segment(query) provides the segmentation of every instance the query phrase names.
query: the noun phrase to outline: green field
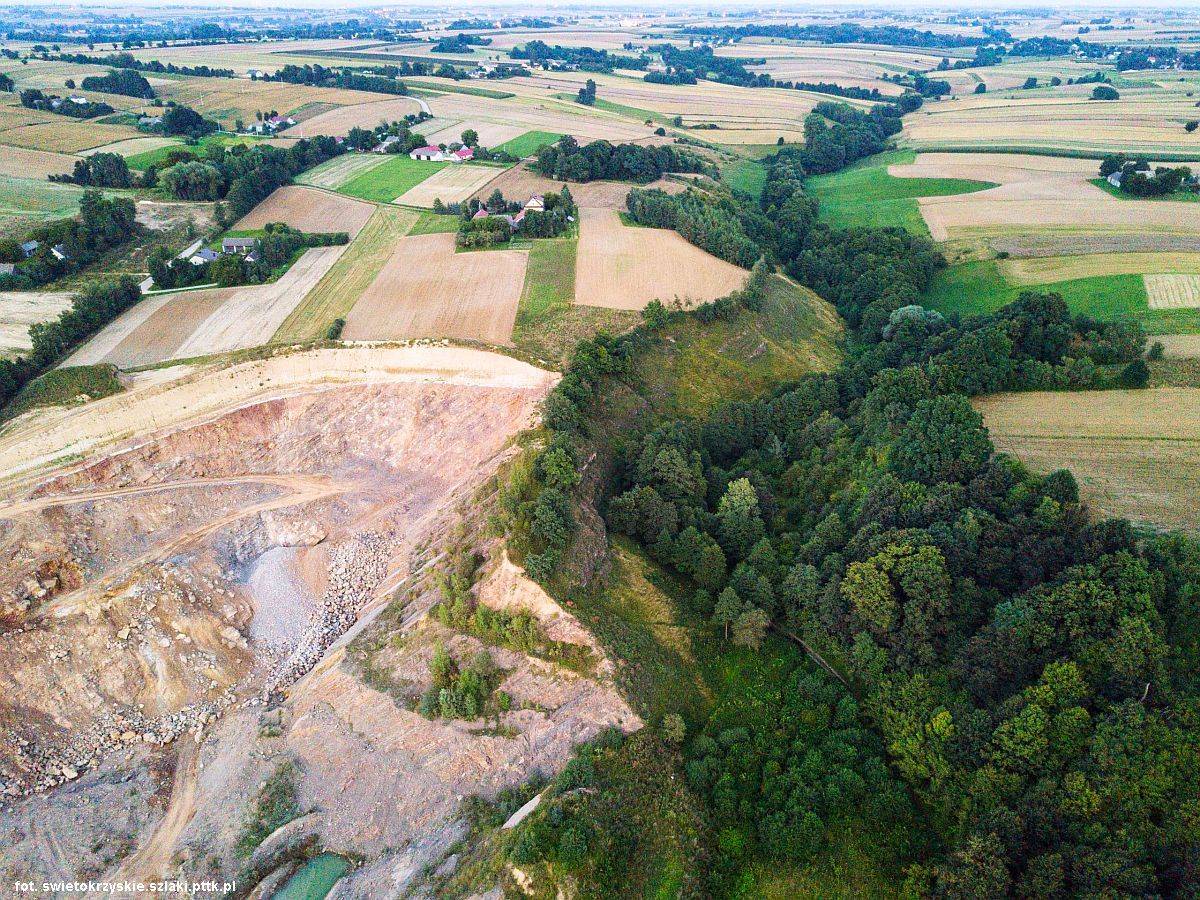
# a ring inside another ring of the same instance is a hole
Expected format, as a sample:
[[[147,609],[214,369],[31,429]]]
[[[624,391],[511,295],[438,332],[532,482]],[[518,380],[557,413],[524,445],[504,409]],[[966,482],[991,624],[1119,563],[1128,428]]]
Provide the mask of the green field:
[[[413,160],[406,155],[397,155],[387,162],[348,181],[339,188],[340,192],[357,198],[384,203],[390,203],[450,163]]]
[[[994,187],[993,183],[951,178],[897,178],[887,174],[888,165],[911,163],[916,157],[912,151],[901,150],[880,154],[866,159],[835,174],[807,178],[806,189],[819,200],[820,219],[835,228],[866,227],[898,227],[928,237],[928,230],[920,213],[916,198],[953,195],[972,192]]]
[[[457,215],[439,214],[428,211],[422,211],[410,230],[407,236],[415,236],[439,233],[452,233],[458,230],[460,219]]]
[[[71,216],[76,213],[83,190],[73,185],[53,183],[46,180],[29,179],[0,176],[0,229],[6,232],[16,229],[19,224],[32,224],[47,220]]]
[[[748,194],[756,198],[760,197],[766,180],[766,169],[764,165],[756,160],[740,159],[721,167],[721,179],[733,190]]]
[[[1170,195],[1158,196],[1137,196],[1123,191],[1111,184],[1104,178],[1090,179],[1090,183],[1116,198],[1124,200],[1163,201],[1188,202],[1200,202],[1200,193],[1180,191]]]
[[[534,130],[515,138],[491,149],[503,151],[519,158],[531,156],[544,145],[556,143],[563,135],[559,133]]]
[[[143,171],[158,163],[164,161],[171,152],[182,149],[201,156],[206,147],[214,145],[229,146],[241,144],[248,145],[271,139],[248,135],[211,134],[190,145],[181,140],[174,144],[126,157],[126,162],[130,169]]]
[[[1110,275],[1080,278],[1037,285],[1021,285],[1008,281],[999,270],[995,260],[982,260],[952,266],[936,274],[924,304],[945,313],[965,316],[989,313],[1016,299],[1024,291],[1059,293],[1073,312],[1101,320],[1136,319],[1151,334],[1180,333],[1200,333],[1200,309],[1154,310],[1149,309],[1142,275],[1133,274]]]

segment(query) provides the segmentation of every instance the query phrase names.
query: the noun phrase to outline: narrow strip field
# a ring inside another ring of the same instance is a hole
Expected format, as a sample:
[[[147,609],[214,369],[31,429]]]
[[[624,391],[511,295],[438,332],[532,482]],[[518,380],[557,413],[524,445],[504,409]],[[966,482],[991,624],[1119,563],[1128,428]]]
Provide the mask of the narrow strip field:
[[[346,251],[300,304],[295,307],[273,336],[273,342],[301,342],[322,337],[335,319],[346,317],[362,293],[372,282],[388,259],[393,247],[409,230],[417,219],[417,213],[396,207],[378,207],[368,222],[350,244]]]
[[[378,340],[429,337],[453,337],[509,344],[526,270],[527,252],[506,250],[455,253],[455,235],[447,233],[404,238],[397,243],[390,258],[347,316],[343,337],[353,340]]]
[[[348,153],[337,157],[304,172],[296,178],[297,183],[334,190],[361,174],[373,170],[389,160],[389,156],[385,154],[366,153],[362,154]]]
[[[1143,275],[1162,274],[1200,274],[1200,253],[1132,252],[1126,253],[1088,254],[1010,259],[999,262],[1000,270],[1013,283],[1031,285],[1079,278],[1125,274]]]
[[[976,400],[997,449],[1013,453],[1038,473],[1069,467],[1079,481],[1084,498],[1103,515],[1127,517],[1140,524],[1194,530],[1200,527],[1200,464],[1200,390],[1188,388],[1161,388],[1141,390],[1115,390],[1077,393],[1039,392],[997,395]]]
[[[747,271],[715,257],[687,242],[676,231],[624,226],[615,210],[580,209],[581,226],[575,284],[574,303],[616,309],[639,310],[656,298],[668,304],[677,298],[687,305],[695,305],[727,294],[742,287],[748,275]]]

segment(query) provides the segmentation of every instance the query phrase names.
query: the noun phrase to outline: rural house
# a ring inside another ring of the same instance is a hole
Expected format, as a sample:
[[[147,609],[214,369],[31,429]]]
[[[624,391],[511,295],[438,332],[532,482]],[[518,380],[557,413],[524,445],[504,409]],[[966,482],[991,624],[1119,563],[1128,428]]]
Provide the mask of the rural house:
[[[222,254],[231,254],[236,253],[245,255],[254,251],[258,245],[258,239],[251,237],[235,237],[222,239]]]
[[[390,147],[400,142],[400,138],[396,135],[389,135],[382,140],[372,151],[376,153],[386,153]]]
[[[40,248],[40,243],[35,240],[31,240],[25,242],[20,245],[20,248],[24,257],[27,258],[31,257]]]
[[[411,159],[425,161],[447,161],[448,155],[441,148],[432,145],[429,145],[412,150],[409,155]]]
[[[58,261],[66,261],[69,257],[63,244],[60,243],[55,245],[51,249],[51,253]]]
[[[219,255],[216,251],[208,248],[202,248],[189,258],[189,262],[194,265],[200,265],[211,262],[217,259]]]

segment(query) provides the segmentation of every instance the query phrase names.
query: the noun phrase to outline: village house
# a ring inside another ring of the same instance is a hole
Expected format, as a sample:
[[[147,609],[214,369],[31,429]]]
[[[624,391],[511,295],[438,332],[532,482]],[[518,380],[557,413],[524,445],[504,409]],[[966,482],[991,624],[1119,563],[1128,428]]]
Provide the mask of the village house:
[[[13,274],[15,270],[15,264],[11,263],[0,263],[0,276]]]
[[[51,253],[58,261],[66,261],[69,257],[63,244],[60,243],[55,245],[51,249]]]
[[[252,68],[247,71],[247,76],[252,79],[257,79],[266,77],[266,73],[262,70],[256,68]]]
[[[216,260],[219,256],[217,252],[208,248],[202,248],[188,259],[192,265],[202,265]]]
[[[31,257],[40,248],[40,243],[35,240],[31,240],[25,242],[20,245],[20,248],[24,257],[27,258]]]
[[[463,147],[454,151],[448,151],[432,145],[428,145],[409,152],[410,158],[423,161],[465,162],[474,158],[474,150],[469,147]]]
[[[222,239],[222,254],[228,254],[237,253],[242,255],[246,255],[256,250],[259,242],[257,238],[249,237],[234,237]]]
[[[1114,187],[1119,188],[1122,182],[1123,172],[1119,170],[1109,175],[1107,179],[1108,183]],[[1149,168],[1138,170],[1134,173],[1148,177],[1152,177],[1154,174],[1153,170]]]
[[[374,153],[384,153],[388,152],[388,148],[400,142],[399,136],[395,135],[387,135],[373,150]]]

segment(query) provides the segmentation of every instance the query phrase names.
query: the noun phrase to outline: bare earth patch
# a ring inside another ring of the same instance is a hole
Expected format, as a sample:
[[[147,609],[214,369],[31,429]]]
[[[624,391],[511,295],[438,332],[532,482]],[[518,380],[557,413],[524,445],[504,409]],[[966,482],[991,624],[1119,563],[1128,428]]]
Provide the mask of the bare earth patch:
[[[654,298],[668,303],[678,298],[689,305],[706,302],[741,288],[748,277],[747,271],[706,253],[683,239],[678,233],[668,230],[624,226],[615,210],[580,209],[581,216],[574,303],[617,309],[640,310]]]
[[[71,306],[73,294],[69,292],[23,292],[0,292],[0,356],[10,355],[30,349],[31,344],[28,332],[30,324],[52,321]]]
[[[510,343],[528,256],[526,251],[494,250],[455,253],[454,234],[434,234],[402,238],[372,284],[367,287],[347,317],[343,337],[352,340],[380,340],[428,337],[458,337],[500,344]]]

